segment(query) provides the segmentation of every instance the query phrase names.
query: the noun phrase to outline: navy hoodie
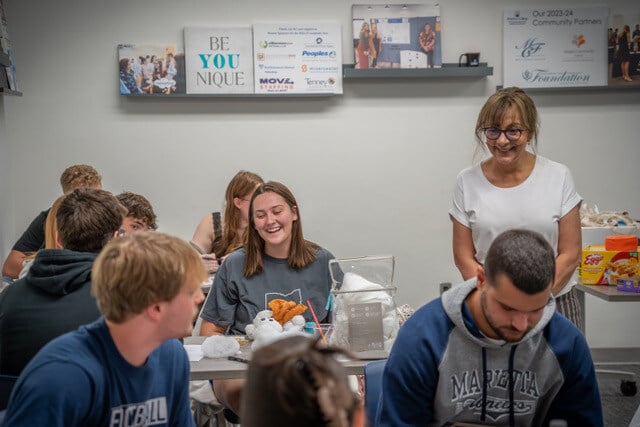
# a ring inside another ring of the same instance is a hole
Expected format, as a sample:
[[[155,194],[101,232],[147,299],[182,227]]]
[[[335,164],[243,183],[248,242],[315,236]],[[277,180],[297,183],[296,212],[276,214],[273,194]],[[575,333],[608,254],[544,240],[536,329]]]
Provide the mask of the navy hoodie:
[[[76,329],[81,325],[92,322],[101,316],[95,300],[91,295],[91,269],[97,253],[78,252],[62,249],[43,249],[38,252],[26,276],[7,287],[0,295],[0,374],[18,375],[39,349],[55,337]]]
[[[592,358],[584,336],[570,321],[555,311],[555,301],[550,299],[538,324],[519,341],[502,343],[484,338],[478,329],[465,302],[466,297],[476,289],[476,280],[472,279],[453,288],[418,310],[402,327],[392,349],[383,374],[383,389],[375,426],[445,426],[455,422],[507,426],[547,426],[552,419],[565,419],[569,427],[603,426],[602,409]]]

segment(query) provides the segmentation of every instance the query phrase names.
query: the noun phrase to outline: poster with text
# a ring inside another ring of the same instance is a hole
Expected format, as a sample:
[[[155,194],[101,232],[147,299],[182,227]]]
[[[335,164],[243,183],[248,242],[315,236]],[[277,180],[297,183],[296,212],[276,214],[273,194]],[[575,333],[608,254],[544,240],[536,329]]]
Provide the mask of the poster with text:
[[[254,93],[253,68],[252,32],[250,27],[239,27],[235,28],[184,28],[186,83],[186,93],[191,94]]]
[[[253,25],[254,69],[254,77],[255,93],[271,93],[292,94],[313,93],[342,94],[342,57],[341,26],[337,23],[277,23],[273,24],[261,23]]]
[[[578,7],[550,7],[504,8],[503,53],[504,62],[503,81],[504,87],[515,86],[526,88],[543,88],[607,86],[607,51],[606,28],[608,16],[608,8],[603,5]]]
[[[360,69],[377,68],[438,68],[442,67],[440,8],[438,4],[404,4],[402,5],[352,5],[354,64],[354,68]]]

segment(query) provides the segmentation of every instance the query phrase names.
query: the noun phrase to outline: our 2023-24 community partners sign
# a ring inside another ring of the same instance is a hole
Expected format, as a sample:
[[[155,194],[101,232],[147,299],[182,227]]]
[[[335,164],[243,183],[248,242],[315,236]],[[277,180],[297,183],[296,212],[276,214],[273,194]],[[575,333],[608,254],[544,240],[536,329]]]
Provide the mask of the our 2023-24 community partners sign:
[[[596,86],[607,86],[607,52],[606,29],[609,8],[603,5],[587,7],[560,7],[504,8],[503,53],[504,63],[503,86],[517,86],[525,88],[546,88]]]

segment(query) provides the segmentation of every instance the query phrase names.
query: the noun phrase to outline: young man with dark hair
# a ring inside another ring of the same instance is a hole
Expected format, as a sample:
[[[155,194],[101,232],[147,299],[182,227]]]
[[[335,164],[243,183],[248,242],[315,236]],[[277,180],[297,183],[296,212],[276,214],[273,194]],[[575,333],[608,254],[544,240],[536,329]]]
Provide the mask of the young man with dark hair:
[[[555,271],[555,256],[552,248],[539,233],[523,230],[510,230],[502,233],[491,244],[483,267],[478,267],[477,276],[445,292],[442,296],[419,309],[401,328],[385,367],[382,396],[375,426],[408,426],[472,424],[477,425],[546,426],[554,419],[565,420],[569,426],[603,426],[601,403],[593,364],[585,338],[573,323],[555,311],[555,302],[551,294]]]
[[[82,187],[73,191],[61,201],[56,214],[59,243],[63,249],[43,249],[38,252],[26,276],[6,288],[0,296],[0,374],[18,375],[25,366],[44,345],[56,337],[97,319],[100,315],[95,299],[90,295],[92,267],[95,259],[106,243],[117,234],[126,210],[110,192]]]
[[[144,196],[130,192],[124,192],[117,195],[116,197],[120,202],[128,211],[121,228],[126,233],[148,230],[157,230],[157,217],[150,202]]]
[[[45,223],[49,208],[39,214],[30,224],[13,247],[5,261],[2,268],[2,275],[11,279],[17,279],[22,267],[23,262],[27,254],[35,252],[44,247],[45,239]],[[101,176],[92,166],[80,164],[70,166],[64,170],[60,178],[60,184],[64,195],[78,188],[87,188],[102,189]]]

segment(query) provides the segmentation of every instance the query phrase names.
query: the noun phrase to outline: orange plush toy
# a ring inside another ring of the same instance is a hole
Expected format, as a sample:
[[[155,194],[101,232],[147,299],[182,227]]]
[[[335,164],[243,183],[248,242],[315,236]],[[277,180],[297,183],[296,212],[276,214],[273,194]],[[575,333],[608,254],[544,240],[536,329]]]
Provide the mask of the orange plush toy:
[[[302,304],[298,304],[294,302],[281,299],[274,299],[267,304],[272,311],[273,315],[272,317],[279,323],[284,326],[288,322],[296,315],[300,315],[308,308]]]

